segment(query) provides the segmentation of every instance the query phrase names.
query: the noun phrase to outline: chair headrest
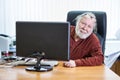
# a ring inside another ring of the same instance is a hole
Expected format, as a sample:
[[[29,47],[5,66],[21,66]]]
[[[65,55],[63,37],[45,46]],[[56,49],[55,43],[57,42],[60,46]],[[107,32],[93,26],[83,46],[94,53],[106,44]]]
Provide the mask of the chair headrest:
[[[98,31],[97,31],[103,38],[105,33],[106,34],[106,29],[107,23],[106,25],[107,20],[106,22],[107,15],[106,17],[106,12],[100,11],[70,11],[69,13],[68,11],[67,17],[67,21],[71,23],[70,24],[75,26],[76,23],[75,18],[79,15],[84,13],[85,12],[91,12],[95,14],[97,21],[97,27]],[[107,35],[105,35],[105,36],[106,36]]]

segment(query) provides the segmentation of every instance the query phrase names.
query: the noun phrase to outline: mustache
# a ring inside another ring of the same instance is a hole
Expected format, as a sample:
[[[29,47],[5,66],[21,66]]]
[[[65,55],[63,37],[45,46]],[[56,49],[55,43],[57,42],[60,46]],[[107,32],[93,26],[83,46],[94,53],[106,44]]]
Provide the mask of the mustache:
[[[85,31],[87,30],[81,29],[79,31],[84,34],[87,34],[89,32]]]
[[[81,31],[86,31],[84,30],[80,31],[80,29],[76,28],[75,33],[76,31],[77,36],[81,38],[81,39],[85,39],[90,36],[90,34],[92,33],[92,29],[91,31],[86,33],[85,33]]]

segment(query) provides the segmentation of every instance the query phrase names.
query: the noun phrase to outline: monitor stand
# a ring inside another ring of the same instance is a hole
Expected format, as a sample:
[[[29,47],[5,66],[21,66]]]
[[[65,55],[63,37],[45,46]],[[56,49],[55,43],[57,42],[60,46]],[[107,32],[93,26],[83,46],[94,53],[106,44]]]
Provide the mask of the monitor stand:
[[[27,71],[31,71],[44,72],[53,70],[53,66],[47,65],[41,65],[41,61],[44,57],[45,54],[43,53],[39,54],[41,53],[38,52],[34,55],[33,56],[37,57],[37,64],[36,62],[35,66],[27,67],[26,69]]]
[[[26,69],[27,71],[31,71],[44,72],[53,70],[53,67],[49,65],[42,65],[37,68],[35,66],[27,67]]]

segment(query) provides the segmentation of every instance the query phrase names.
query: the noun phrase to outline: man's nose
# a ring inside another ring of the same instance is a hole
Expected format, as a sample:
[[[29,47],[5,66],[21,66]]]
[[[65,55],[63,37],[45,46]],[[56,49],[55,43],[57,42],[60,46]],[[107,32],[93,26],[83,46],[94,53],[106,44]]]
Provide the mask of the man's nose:
[[[83,28],[85,31],[87,29],[87,25],[86,24]]]

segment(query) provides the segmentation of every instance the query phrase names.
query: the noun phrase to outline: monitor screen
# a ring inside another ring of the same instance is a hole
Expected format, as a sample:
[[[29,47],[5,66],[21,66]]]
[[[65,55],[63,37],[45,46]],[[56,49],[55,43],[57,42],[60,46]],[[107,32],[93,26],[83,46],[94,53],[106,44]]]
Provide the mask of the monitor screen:
[[[35,22],[17,21],[16,24],[16,55],[19,56],[24,57],[28,57],[34,53],[35,52],[43,52],[45,53],[45,57],[46,59],[59,60],[69,60],[70,47],[69,43],[70,45],[70,27],[68,22]]]

